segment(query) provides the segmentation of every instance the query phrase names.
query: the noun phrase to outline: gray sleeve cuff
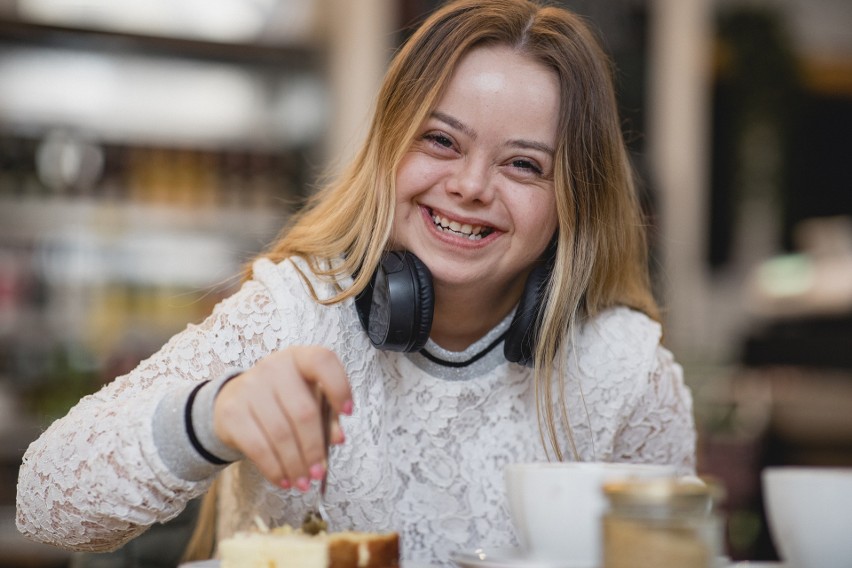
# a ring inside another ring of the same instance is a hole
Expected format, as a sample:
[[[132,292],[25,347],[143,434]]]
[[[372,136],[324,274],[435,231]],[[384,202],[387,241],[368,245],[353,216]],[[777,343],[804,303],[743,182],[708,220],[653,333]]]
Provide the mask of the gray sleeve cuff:
[[[205,479],[215,474],[226,465],[243,457],[241,453],[225,445],[215,434],[213,427],[213,407],[216,395],[225,383],[243,371],[233,368],[215,380],[191,386],[165,397],[158,405],[153,418],[153,434],[158,453],[170,471],[182,479],[193,481]]]

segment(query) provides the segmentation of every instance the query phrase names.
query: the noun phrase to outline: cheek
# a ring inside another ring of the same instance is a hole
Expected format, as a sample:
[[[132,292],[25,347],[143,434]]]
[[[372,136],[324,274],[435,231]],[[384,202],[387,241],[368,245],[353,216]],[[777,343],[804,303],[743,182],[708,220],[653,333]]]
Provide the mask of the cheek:
[[[425,155],[415,152],[405,156],[399,166],[396,177],[396,198],[398,202],[409,200],[437,185],[446,173],[446,166],[439,161],[430,159]]]
[[[547,243],[557,228],[558,222],[555,200],[549,198],[538,200],[530,200],[522,211],[522,223],[531,236],[531,241]]]
[[[409,154],[403,160],[400,164],[396,177],[396,198],[398,202],[405,201],[417,193],[417,189],[420,184],[419,180],[422,176],[415,157]]]

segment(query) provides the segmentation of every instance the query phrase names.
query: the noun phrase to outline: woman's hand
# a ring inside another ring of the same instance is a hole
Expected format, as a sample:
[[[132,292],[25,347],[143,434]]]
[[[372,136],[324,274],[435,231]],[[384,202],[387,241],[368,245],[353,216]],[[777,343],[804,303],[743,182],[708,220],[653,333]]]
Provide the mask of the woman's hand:
[[[320,403],[317,399],[317,387],[325,394],[332,408],[331,443],[342,444],[344,437],[338,421],[338,414],[351,414],[353,406],[348,379],[339,358],[330,350],[315,345],[285,348],[262,359],[250,369],[227,382],[218,394],[214,404],[214,432],[225,444],[239,451],[256,465],[265,478],[274,484],[286,488],[294,486],[303,491],[309,488],[311,479],[321,479],[325,474],[325,449],[322,436]]]

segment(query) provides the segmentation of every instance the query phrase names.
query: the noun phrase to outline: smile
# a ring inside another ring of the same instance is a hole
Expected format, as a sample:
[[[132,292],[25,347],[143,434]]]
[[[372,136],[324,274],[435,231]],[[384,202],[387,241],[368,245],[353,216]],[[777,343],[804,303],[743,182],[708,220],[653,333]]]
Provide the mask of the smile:
[[[437,229],[445,233],[448,233],[471,240],[479,240],[492,233],[494,229],[486,226],[465,224],[450,220],[437,214],[430,212],[431,217]]]

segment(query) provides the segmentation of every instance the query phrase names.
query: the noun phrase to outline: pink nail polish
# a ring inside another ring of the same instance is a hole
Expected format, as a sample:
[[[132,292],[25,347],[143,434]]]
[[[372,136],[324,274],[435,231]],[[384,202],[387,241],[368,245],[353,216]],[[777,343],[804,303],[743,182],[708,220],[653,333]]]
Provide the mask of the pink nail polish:
[[[306,477],[301,477],[296,480],[295,486],[301,491],[305,492],[310,489],[310,482]]]
[[[286,479],[282,479],[279,483],[279,486],[284,489],[290,489],[291,485],[290,481]]]
[[[344,415],[351,416],[353,412],[354,408],[354,404],[352,400],[348,400],[343,403],[342,408],[342,412]]]
[[[325,469],[324,464],[318,463],[311,466],[310,470],[310,478],[316,480],[320,480],[324,477],[325,473]]]

